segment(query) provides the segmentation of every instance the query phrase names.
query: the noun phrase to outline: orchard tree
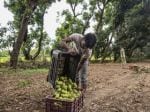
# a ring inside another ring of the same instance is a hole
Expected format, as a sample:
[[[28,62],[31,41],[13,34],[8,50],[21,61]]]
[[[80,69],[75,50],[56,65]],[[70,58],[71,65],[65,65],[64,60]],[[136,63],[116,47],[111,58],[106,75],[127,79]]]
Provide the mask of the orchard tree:
[[[17,63],[20,50],[23,43],[23,42],[27,40],[28,36],[27,37],[28,30],[28,26],[32,19],[31,19],[34,14],[34,12],[40,7],[38,6],[42,6],[48,8],[49,5],[53,3],[51,2],[55,2],[55,0],[13,0],[15,1],[9,0],[5,0],[5,6],[9,8],[8,9],[14,14],[14,19],[15,27],[17,30],[18,35],[16,39],[15,40],[15,41],[12,52],[11,51],[10,66],[14,68],[18,67],[17,66]],[[38,49],[38,51],[37,54],[39,51]]]
[[[114,8],[115,0],[98,0],[100,1],[98,1],[94,0],[90,2],[94,2],[91,4],[96,6],[96,10],[94,12],[94,21],[96,21],[96,24],[94,25],[94,29],[97,36],[97,43],[94,50],[94,56],[96,60],[100,58],[101,58],[101,62],[104,62],[105,58],[109,56],[111,56],[112,50],[111,51],[111,46],[113,35],[113,26],[112,22],[114,18]]]
[[[67,4],[69,4],[71,10],[68,9],[63,11],[62,15],[65,16],[65,20],[64,21],[61,25],[62,26],[58,28],[56,32],[57,38],[56,43],[58,43],[62,38],[67,36],[73,33],[79,33],[84,34],[87,29],[93,27],[97,36],[97,45],[95,46],[94,53],[95,58],[97,59],[101,57],[102,57],[102,60],[105,60],[106,57],[111,55],[111,51],[110,48],[113,35],[113,30],[112,32],[113,26],[113,24],[112,24],[114,17],[114,9],[113,11],[114,5],[114,0],[98,0],[100,1],[95,0],[91,0],[88,2],[86,2],[82,0],[67,0]],[[93,26],[90,24],[91,22],[95,24]],[[77,10],[78,7],[80,7],[80,10]],[[105,26],[108,26],[106,29]]]
[[[95,9],[95,5],[90,5],[90,3],[87,3],[83,0],[67,0],[66,3],[69,4],[70,8],[70,11],[69,9],[63,10],[62,15],[61,13],[61,17],[65,17],[64,21],[58,29],[57,27],[56,34],[57,38],[55,42],[54,41],[54,45],[55,47],[57,43],[58,44],[61,39],[73,33],[79,33],[84,34],[86,30],[90,27],[90,21],[92,18],[94,14],[95,13],[93,13]]]
[[[116,35],[117,35],[115,39],[115,44],[114,49],[115,55],[114,59],[117,60],[119,56],[119,51],[121,47],[124,47],[126,52],[127,58],[130,59],[137,50],[138,48],[141,52],[145,46],[147,46],[150,41],[149,35],[150,35],[149,29],[150,23],[150,18],[149,20],[150,15],[149,14],[145,9],[141,0],[133,1],[128,0],[120,2],[119,1],[118,5],[116,19],[115,23],[116,29]]]
[[[50,40],[46,32],[42,31],[44,30],[44,16],[46,12],[47,6],[39,5],[38,7],[33,14],[33,17],[31,19],[29,31],[31,32],[29,34],[28,32],[27,38],[24,43],[23,46],[23,53],[24,55],[26,60],[35,60],[38,56],[39,55],[43,45],[46,46],[46,43],[49,44],[50,43]],[[35,52],[36,53],[32,55],[31,53],[32,47],[33,49],[35,45],[36,47],[34,48],[37,48],[37,51]],[[31,27],[32,26],[37,26],[35,27]],[[49,43],[47,43],[48,42],[49,40]]]

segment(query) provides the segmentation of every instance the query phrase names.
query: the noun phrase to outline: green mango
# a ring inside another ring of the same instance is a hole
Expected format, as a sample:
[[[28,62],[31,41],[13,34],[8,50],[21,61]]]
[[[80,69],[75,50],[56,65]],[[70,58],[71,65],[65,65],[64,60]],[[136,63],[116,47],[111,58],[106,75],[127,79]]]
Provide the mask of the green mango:
[[[60,101],[61,100],[65,99],[63,97],[59,97]]]
[[[61,81],[56,81],[56,85],[62,85],[64,83]]]
[[[68,98],[68,94],[62,94],[60,95],[64,98]]]
[[[67,85],[63,84],[62,87],[63,90],[67,90]]]
[[[62,87],[60,85],[56,85],[56,89],[58,89]]]
[[[80,93],[77,93],[76,96],[79,97],[80,95]]]
[[[62,77],[57,78],[56,83],[56,89],[54,97],[58,99],[63,100],[73,101],[75,98],[79,97],[81,93],[79,93],[81,92],[77,90],[77,86],[75,82],[74,84],[71,79],[69,79],[66,77],[60,76]]]
[[[59,94],[54,97],[57,99],[59,99]]]
[[[71,101],[72,101],[76,100],[73,98],[68,99]]]
[[[61,88],[58,88],[56,91],[60,93],[62,90]]]
[[[67,91],[66,90],[62,90],[61,93],[63,94],[67,94]]]
[[[70,93],[72,90],[72,86],[70,85],[68,85],[68,88],[67,88]]]
[[[56,93],[55,91],[54,96],[57,100],[58,99],[60,95],[57,91]]]
[[[71,79],[69,79],[68,82],[70,84],[72,84],[73,83]]]
[[[59,79],[59,80],[64,81],[65,79],[65,77],[61,76]]]
[[[72,88],[76,89],[77,87],[76,83],[71,83],[70,86],[71,84]]]

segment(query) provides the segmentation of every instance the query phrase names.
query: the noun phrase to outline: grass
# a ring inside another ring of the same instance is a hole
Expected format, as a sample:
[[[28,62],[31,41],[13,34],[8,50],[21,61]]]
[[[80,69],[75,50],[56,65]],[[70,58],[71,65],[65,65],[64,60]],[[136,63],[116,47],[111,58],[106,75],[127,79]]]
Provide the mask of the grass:
[[[0,57],[0,63],[5,63],[9,61],[10,59],[10,57]]]
[[[21,88],[28,87],[31,83],[32,85],[31,81],[27,80],[20,80],[17,85],[20,89]]]
[[[41,61],[45,60],[49,62],[51,60],[50,56],[45,56],[45,58],[41,57],[37,58],[36,61],[38,61],[43,62]],[[4,63],[9,62],[10,58],[9,56],[5,57],[0,57],[0,63]],[[20,61],[22,61],[25,62],[29,60],[24,60],[26,59],[22,56],[21,55],[18,59]]]
[[[48,74],[48,69],[43,68],[37,69],[17,69],[15,70],[7,68],[0,68],[0,75],[22,75],[29,76],[39,74]]]

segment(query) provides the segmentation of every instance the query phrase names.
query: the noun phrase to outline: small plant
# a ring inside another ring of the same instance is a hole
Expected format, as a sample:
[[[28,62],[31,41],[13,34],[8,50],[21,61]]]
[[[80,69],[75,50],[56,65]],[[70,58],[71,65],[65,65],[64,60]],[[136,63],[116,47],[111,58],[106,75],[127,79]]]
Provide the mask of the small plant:
[[[32,83],[28,80],[23,80],[19,81],[17,85],[19,88],[23,88],[28,86]]]

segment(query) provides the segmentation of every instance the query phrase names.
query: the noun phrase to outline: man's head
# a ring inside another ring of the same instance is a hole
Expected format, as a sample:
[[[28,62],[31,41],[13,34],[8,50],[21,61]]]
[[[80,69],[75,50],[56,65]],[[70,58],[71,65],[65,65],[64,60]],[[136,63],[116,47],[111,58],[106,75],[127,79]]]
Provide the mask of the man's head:
[[[93,48],[96,43],[96,38],[95,34],[91,33],[87,33],[86,36],[85,34],[83,40],[85,40],[80,43],[84,46],[82,47],[85,47],[91,49]]]

